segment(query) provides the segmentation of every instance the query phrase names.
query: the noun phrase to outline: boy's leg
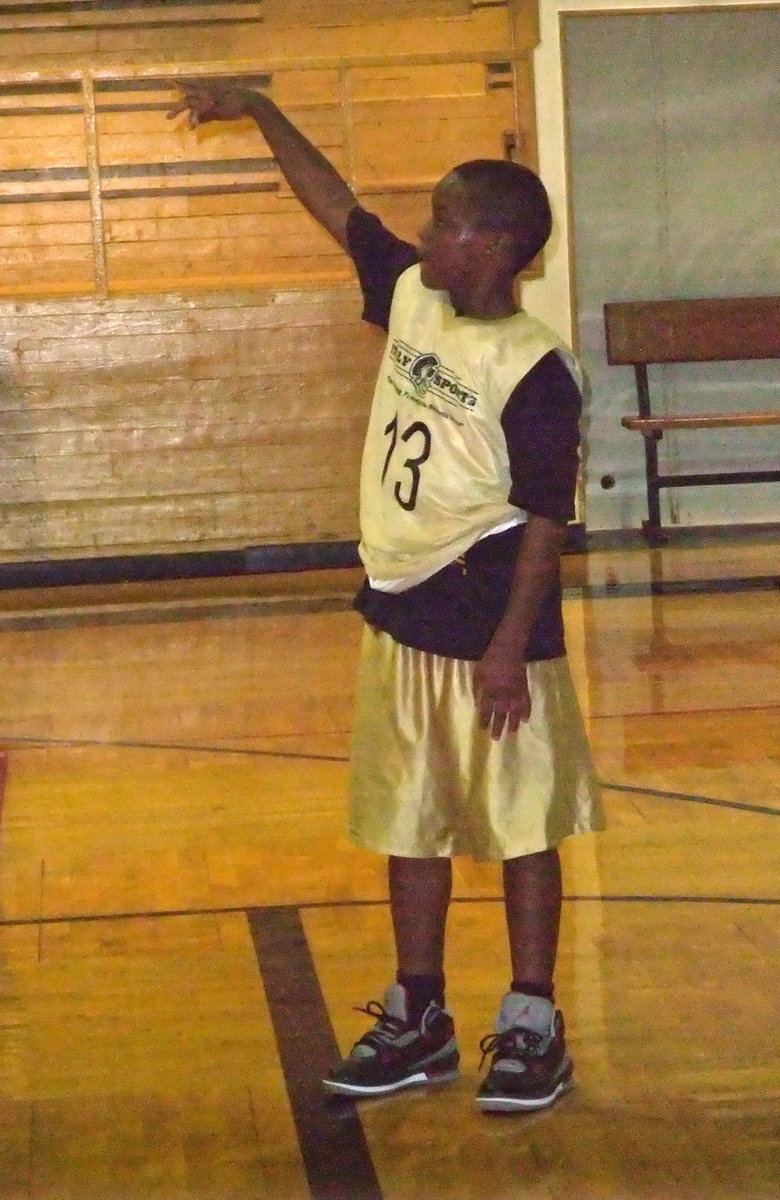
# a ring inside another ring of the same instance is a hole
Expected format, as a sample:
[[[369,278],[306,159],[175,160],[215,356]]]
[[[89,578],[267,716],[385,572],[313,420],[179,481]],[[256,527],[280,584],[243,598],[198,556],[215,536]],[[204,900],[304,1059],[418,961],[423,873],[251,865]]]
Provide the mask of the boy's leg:
[[[444,1008],[444,981],[443,968],[444,934],[451,889],[451,860],[390,857],[388,868],[391,912],[397,951],[398,978],[387,990],[383,1005],[372,1001],[365,1010],[377,1024],[353,1046],[351,1053],[323,1080],[327,1092],[355,1096],[380,1095],[406,1087],[447,1082],[457,1077],[459,1058],[451,1015]]]
[[[503,867],[505,906],[514,984],[528,984],[525,990],[552,998],[553,975],[557,953],[562,897],[562,886],[560,860],[557,848],[505,861]]]
[[[476,1096],[479,1107],[488,1112],[520,1112],[546,1107],[572,1086],[572,1063],[565,1046],[563,1017],[555,1008],[553,997],[553,975],[557,952],[562,896],[560,861],[556,848],[504,862],[505,905],[513,975],[512,989],[503,997],[494,1032],[482,1040],[483,1058],[492,1055],[491,1067]]]
[[[399,973],[406,976],[439,975],[443,973],[445,927],[452,886],[452,868],[450,858],[411,858],[391,856],[388,861],[389,894]]]

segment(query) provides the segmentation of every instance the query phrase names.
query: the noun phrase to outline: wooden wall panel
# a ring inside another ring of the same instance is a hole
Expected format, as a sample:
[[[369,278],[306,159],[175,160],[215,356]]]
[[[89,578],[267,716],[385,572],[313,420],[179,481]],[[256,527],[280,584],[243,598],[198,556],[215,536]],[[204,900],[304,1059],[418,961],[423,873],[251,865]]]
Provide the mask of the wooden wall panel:
[[[216,61],[228,64],[262,58],[277,67],[307,60],[309,67],[343,60],[346,56],[370,58],[409,55],[422,58],[443,54],[461,55],[465,46],[489,54],[507,47],[508,3],[459,5],[457,14],[434,16],[425,0],[404,5],[406,15],[393,15],[390,5],[362,3],[362,19],[351,24],[332,18],[337,6],[325,6],[323,19],[262,20],[262,0],[251,6],[252,16],[244,18],[229,15],[230,3],[223,4],[221,17],[205,18],[198,13],[209,6],[196,4],[148,4],[123,11],[121,20],[107,21],[108,8],[90,24],[57,14],[35,25],[19,11],[35,5],[0,0],[0,57],[16,67],[64,69],[68,64],[77,69],[88,61],[96,67],[186,62],[191,63]],[[516,50],[531,50],[536,42],[535,4],[529,0],[518,7],[528,18],[516,23]],[[279,0],[278,13],[287,0]],[[63,0],[51,9],[62,8]]]
[[[533,161],[533,112],[528,55],[521,39],[533,36],[517,18],[518,6],[436,2],[322,5],[314,22],[308,4],[203,5],[196,2],[96,5],[0,0],[0,82],[0,200],[7,205],[66,203],[68,197],[90,199],[90,227],[58,237],[54,222],[32,233],[36,220],[32,209],[7,222],[0,258],[0,295],[28,294],[35,284],[29,247],[34,246],[41,294],[94,291],[101,296],[155,288],[248,286],[344,280],[350,272],[333,246],[313,231],[298,204],[288,224],[287,191],[268,149],[251,121],[189,130],[184,121],[166,122],[165,114],[176,95],[166,78],[180,74],[236,74],[249,86],[267,88],[361,194],[421,192],[410,236],[423,217],[425,196],[442,173],[463,158],[503,154],[512,145]],[[172,198],[222,197],[222,209],[209,209],[212,219],[197,236],[198,204],[171,209]],[[233,217],[250,211],[264,218],[244,254]],[[147,226],[137,243],[127,223],[137,215],[140,201]],[[297,258],[277,236],[282,211],[284,235],[299,246]],[[121,39],[122,63],[117,65],[105,38]],[[25,53],[18,39],[25,38],[36,69],[24,72]],[[166,63],[165,31],[175,38],[176,53]],[[231,41],[241,25],[241,68]],[[46,70],[53,38],[62,51]],[[2,71],[3,56],[14,50],[13,70]],[[68,55],[78,50],[78,65],[67,75]],[[153,54],[144,44],[150,30],[157,36]],[[94,39],[87,47],[78,42],[83,33]],[[265,55],[248,68],[247,55]],[[247,196],[257,197],[256,207],[242,203]],[[62,255],[62,243],[80,248]]]
[[[359,299],[354,286],[326,291],[158,297],[0,305],[0,377],[3,435],[0,441],[0,553],[6,559],[50,554],[131,553],[155,548],[210,549],[283,541],[347,540],[356,536],[357,475],[360,449],[381,340],[359,322]],[[342,352],[346,343],[355,349],[346,360]]]
[[[355,186],[361,200],[411,241],[427,217],[431,186],[462,158],[513,154],[535,162],[532,51],[537,39],[536,0],[484,4],[462,0],[263,0],[250,4],[189,1],[71,4],[66,0],[0,0],[0,297],[0,559],[63,557],[355,538],[360,444],[381,340],[359,323],[359,300],[350,263],[290,194],[267,147],[251,120],[191,130],[164,117],[175,96],[170,77],[230,75],[269,92]]]
[[[511,93],[498,93],[478,100],[442,98],[438,99],[378,102],[354,107],[354,140],[357,190],[371,189],[379,185],[423,185],[429,193],[436,181],[455,164],[468,158],[486,157],[499,158],[504,157],[503,140],[504,131],[514,131],[514,111]]]

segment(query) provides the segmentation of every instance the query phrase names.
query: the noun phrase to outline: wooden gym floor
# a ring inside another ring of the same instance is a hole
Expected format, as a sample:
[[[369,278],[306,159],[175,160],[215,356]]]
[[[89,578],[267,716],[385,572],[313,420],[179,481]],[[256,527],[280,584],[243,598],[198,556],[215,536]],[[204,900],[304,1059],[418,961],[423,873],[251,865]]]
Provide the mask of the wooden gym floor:
[[[611,820],[608,832],[568,842],[564,848],[566,894],[557,985],[575,1061],[577,1088],[551,1111],[524,1117],[485,1117],[474,1108],[479,1038],[490,1030],[508,975],[497,870],[459,860],[448,934],[448,999],[456,1017],[465,1069],[453,1087],[358,1105],[325,1103],[318,1090],[319,1073],[367,1027],[353,1006],[381,996],[393,969],[383,863],[350,848],[343,835],[347,759],[359,621],[349,609],[353,572],[0,594],[0,734],[4,773],[0,865],[0,1200],[665,1200],[768,1200],[776,1195],[778,1150],[777,893],[780,769],[777,538],[590,553],[565,559],[567,640]]]

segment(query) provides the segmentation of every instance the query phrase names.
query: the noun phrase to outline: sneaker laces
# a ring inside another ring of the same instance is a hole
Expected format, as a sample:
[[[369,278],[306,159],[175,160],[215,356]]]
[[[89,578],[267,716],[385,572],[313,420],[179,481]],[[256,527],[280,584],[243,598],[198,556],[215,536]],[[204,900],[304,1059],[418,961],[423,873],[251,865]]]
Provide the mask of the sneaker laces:
[[[356,1045],[365,1045],[373,1049],[380,1049],[391,1044],[396,1038],[407,1026],[403,1020],[390,1014],[382,1003],[372,999],[366,1006],[356,1006],[355,1011],[361,1012],[376,1019],[374,1027],[361,1037]]]
[[[491,1033],[481,1039],[479,1046],[482,1055],[479,1066],[480,1071],[487,1057],[493,1053],[496,1060],[508,1058],[524,1062],[543,1053],[544,1043],[550,1039],[533,1030],[521,1027],[514,1027],[499,1033]]]

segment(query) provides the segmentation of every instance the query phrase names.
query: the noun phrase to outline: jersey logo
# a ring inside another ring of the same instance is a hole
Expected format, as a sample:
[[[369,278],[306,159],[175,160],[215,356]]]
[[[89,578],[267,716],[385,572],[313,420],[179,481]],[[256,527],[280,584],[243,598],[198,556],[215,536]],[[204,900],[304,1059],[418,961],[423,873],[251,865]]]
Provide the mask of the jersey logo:
[[[431,385],[438,370],[441,366],[440,360],[434,353],[418,355],[411,364],[409,370],[409,377],[415,391],[419,396],[423,396]]]
[[[429,393],[448,404],[463,408],[472,409],[477,405],[477,396],[473,391],[462,384],[456,374],[443,365],[438,356],[431,352],[420,352],[399,339],[394,339],[389,353],[397,372],[407,379],[417,397],[422,398]]]

